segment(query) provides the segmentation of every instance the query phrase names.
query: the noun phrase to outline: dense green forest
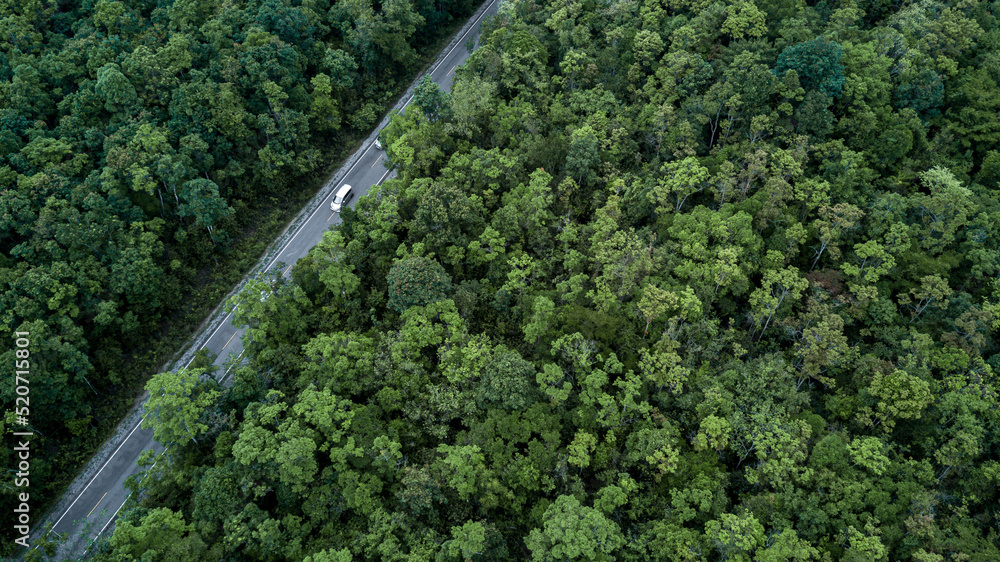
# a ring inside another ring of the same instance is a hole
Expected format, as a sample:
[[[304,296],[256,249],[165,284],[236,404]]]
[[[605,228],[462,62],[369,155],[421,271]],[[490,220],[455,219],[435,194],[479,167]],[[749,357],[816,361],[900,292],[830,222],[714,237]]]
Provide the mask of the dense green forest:
[[[830,560],[994,561],[1000,559],[1000,345],[1000,29],[996,2],[616,0],[506,0],[447,94],[424,82],[412,110],[393,118],[382,139],[400,177],[371,190],[285,279],[259,277],[231,302],[248,354],[230,389],[217,386],[200,367],[152,377],[147,419],[170,452],[131,485],[144,500],[122,512],[113,534],[96,549],[96,560]],[[238,202],[268,191],[284,170],[316,167],[308,132],[372,124],[364,89],[404,64],[406,40],[448,6],[384,4],[378,17],[363,3],[244,6],[190,2],[134,8],[101,0],[80,20],[39,4],[9,36],[2,141],[7,143],[3,200],[5,279],[7,325],[35,322],[68,375],[44,388],[68,429],[85,427],[90,402],[81,372],[117,377],[115,338],[132,329],[152,331],[187,274],[239,225]],[[259,187],[235,198],[242,177]]]
[[[157,375],[150,382],[149,420],[170,453],[132,485],[144,499],[123,514],[97,560],[715,560],[994,561],[1000,559],[1000,416],[998,412],[1000,300],[1000,37],[995,2],[776,2],[509,0],[484,26],[484,43],[459,71],[451,94],[424,83],[412,111],[394,117],[382,137],[400,176],[370,191],[293,271],[291,280],[262,276],[231,302],[249,355],[229,389],[206,381],[201,368]]]
[[[32,367],[30,382],[30,425],[34,429],[31,499],[36,518],[115,426],[145,382],[261,255],[263,248],[321,184],[328,167],[358,145],[450,33],[480,3],[475,0],[366,1],[294,0],[136,0],[106,1],[0,0],[0,324],[5,330],[0,342],[4,430],[0,456],[12,460],[14,420],[14,331],[30,332]],[[13,476],[4,479],[0,512],[13,512]],[[12,527],[4,525],[2,554],[10,554]]]

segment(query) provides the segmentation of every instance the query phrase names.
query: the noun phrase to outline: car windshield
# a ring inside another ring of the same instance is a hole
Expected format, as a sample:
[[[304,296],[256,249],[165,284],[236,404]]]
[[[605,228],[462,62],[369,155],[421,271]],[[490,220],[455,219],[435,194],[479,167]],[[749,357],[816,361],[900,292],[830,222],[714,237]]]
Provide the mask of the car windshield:
[[[336,196],[334,200],[334,203],[339,204],[343,201],[343,198],[340,196]]]

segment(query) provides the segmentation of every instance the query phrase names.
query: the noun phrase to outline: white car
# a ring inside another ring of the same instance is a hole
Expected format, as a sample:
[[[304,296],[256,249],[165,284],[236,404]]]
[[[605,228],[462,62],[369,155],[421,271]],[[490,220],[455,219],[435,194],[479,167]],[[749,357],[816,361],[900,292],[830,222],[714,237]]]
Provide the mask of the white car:
[[[380,140],[377,136],[374,143],[375,147],[379,150],[382,150],[382,145]]]
[[[345,183],[337,192],[331,204],[331,210],[334,212],[340,212],[341,208],[353,197],[353,191],[351,186]]]

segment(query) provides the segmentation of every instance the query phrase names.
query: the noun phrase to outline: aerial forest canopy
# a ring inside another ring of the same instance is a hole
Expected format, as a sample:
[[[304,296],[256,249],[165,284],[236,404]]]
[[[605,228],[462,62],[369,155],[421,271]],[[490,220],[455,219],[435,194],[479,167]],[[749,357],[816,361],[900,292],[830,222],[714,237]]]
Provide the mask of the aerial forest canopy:
[[[235,368],[231,389],[205,379],[200,368],[152,377],[149,421],[170,452],[131,485],[143,500],[121,515],[112,536],[97,548],[97,560],[713,560],[992,561],[1000,559],[1000,344],[1000,29],[996,2],[609,0],[506,0],[447,94],[423,81],[408,112],[394,116],[381,139],[399,174],[362,197],[285,280],[276,274],[256,279],[230,303],[245,335],[246,363]],[[202,236],[204,249],[240,216],[227,211],[245,176],[266,187],[286,167],[316,166],[303,139],[332,121],[364,128],[366,95],[344,99],[344,83],[363,84],[392,60],[340,51],[364,36],[400,55],[369,34],[416,26],[399,12],[423,9],[400,1],[371,27],[341,23],[372,12],[364,3],[288,8],[304,18],[259,16],[280,3],[200,10],[197,1],[160,8],[161,27],[137,26],[118,2],[100,1],[88,23],[52,18],[49,50],[23,53],[44,36],[28,23],[15,58],[8,46],[2,141],[8,144],[3,201],[5,276],[36,281],[38,296],[3,304],[11,326],[32,319],[78,361],[99,361],[64,338],[91,332],[117,334],[170,300],[187,246],[159,239]],[[309,83],[297,63],[306,52],[324,52]],[[90,400],[83,385],[59,407],[85,410]]]
[[[0,327],[0,371],[4,409],[1,457],[13,460],[15,417],[14,331],[31,333],[30,422],[32,432],[31,505],[35,518],[73,476],[133,402],[149,374],[170,355],[165,333],[180,343],[261,255],[265,229],[274,235],[308,196],[302,188],[326,177],[326,167],[367,136],[422,66],[439,51],[441,41],[479,5],[475,0],[406,1],[254,0],[82,0],[0,0]],[[16,490],[7,476],[0,490],[0,512],[12,513]],[[12,526],[3,525],[1,555],[10,555]]]

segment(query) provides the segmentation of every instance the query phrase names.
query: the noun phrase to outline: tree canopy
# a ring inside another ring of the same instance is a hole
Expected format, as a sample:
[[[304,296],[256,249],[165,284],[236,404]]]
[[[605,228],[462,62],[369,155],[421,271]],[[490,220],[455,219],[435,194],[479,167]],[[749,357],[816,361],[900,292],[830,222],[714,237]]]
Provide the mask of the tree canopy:
[[[480,45],[457,72],[452,96],[424,82],[415,109],[395,116],[380,134],[399,174],[371,190],[290,274],[265,280],[270,296],[237,301],[237,314],[248,327],[245,364],[228,390],[196,386],[182,372],[155,379],[177,411],[159,421],[177,436],[170,462],[137,487],[143,499],[94,556],[97,560],[133,558],[138,547],[170,555],[204,545],[190,560],[1000,560],[999,462],[1000,201],[996,101],[998,24],[993,4],[922,2],[898,8],[870,2],[546,2],[511,0],[483,24]],[[239,166],[193,139],[173,144],[171,124],[125,126],[93,144],[108,147],[107,163],[89,186],[109,185],[164,216],[108,223],[137,240],[129,259],[160,264],[157,242],[195,169],[225,160],[230,174],[257,173],[267,182],[308,161],[295,140],[330,108],[311,113],[309,82],[288,77],[301,50],[334,33],[337,52],[324,51],[315,88],[344,107],[342,128],[366,123],[365,102],[331,94],[409,55],[396,41],[420,24],[421,5],[338,3],[302,18],[278,14],[278,2],[254,7],[252,30],[235,39],[222,32],[236,21],[176,5],[169,26],[216,33],[203,46],[228,82],[193,81],[182,49],[150,50],[164,80],[183,80],[164,105],[205,140],[216,117],[260,145]],[[59,194],[64,182],[35,168],[84,166],[59,141],[31,144],[37,115],[1,119],[19,191],[2,199],[11,224],[29,215],[47,241],[15,250],[90,256],[83,243],[109,251],[102,236],[55,219],[104,207],[68,207],[54,195],[37,211],[28,200],[36,193]],[[57,310],[70,328],[88,305],[68,257],[41,272],[16,262],[38,297],[11,302],[18,314]],[[73,106],[106,117],[105,103],[129,103],[128,90],[109,97],[115,66],[128,78],[132,65],[101,58],[86,63],[105,74],[105,86],[81,85]],[[136,283],[121,286],[122,297],[142,307],[166,289],[161,277],[120,266]],[[83,333],[51,328],[44,343],[66,363],[91,359],[71,346]],[[132,20],[104,7],[94,33],[125,33]],[[8,78],[11,96],[50,76],[22,69]],[[231,183],[210,174],[224,199]],[[134,85],[136,100],[154,99],[146,88]],[[247,80],[261,88],[241,99]]]

